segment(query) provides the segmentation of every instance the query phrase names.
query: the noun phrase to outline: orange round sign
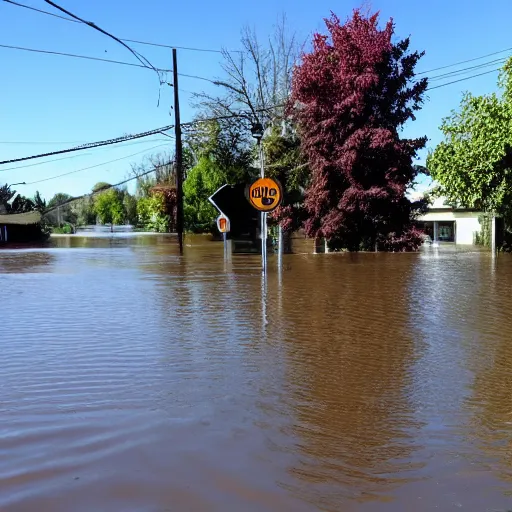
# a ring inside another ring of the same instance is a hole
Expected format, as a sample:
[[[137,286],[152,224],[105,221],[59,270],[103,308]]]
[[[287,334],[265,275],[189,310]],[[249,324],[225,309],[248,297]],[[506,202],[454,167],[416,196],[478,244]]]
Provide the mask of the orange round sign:
[[[282,189],[280,184],[278,181],[271,178],[260,178],[251,185],[249,189],[249,201],[253,207],[262,212],[270,212],[279,206],[282,200]]]

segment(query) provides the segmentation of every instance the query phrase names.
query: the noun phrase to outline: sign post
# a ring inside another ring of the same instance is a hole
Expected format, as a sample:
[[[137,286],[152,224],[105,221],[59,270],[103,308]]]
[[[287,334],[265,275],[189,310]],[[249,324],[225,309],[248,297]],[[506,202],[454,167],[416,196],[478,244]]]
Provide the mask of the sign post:
[[[228,258],[228,245],[227,234],[230,230],[230,223],[228,218],[222,213],[217,219],[217,226],[219,230],[223,235],[224,255],[224,259],[227,260]]]
[[[267,235],[267,214],[273,211],[281,204],[283,193],[280,183],[276,180],[263,176],[250,185],[248,197],[249,201],[254,208],[261,212],[262,216],[262,227],[261,231],[262,247],[262,260],[263,272],[266,273],[267,263],[267,249],[266,245]]]
[[[261,247],[262,255],[262,269],[263,273],[266,273],[267,265],[267,212],[263,211],[261,213],[261,237],[262,249]],[[263,146],[260,139],[258,143],[260,160],[260,179],[264,179],[265,175],[264,166],[264,155]]]

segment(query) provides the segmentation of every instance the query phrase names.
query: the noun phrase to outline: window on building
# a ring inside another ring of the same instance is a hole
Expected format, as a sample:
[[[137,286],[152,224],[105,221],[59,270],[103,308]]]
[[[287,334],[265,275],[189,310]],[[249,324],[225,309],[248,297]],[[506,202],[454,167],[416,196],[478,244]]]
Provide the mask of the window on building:
[[[438,222],[438,238],[440,241],[451,242],[455,242],[455,221],[449,222]]]

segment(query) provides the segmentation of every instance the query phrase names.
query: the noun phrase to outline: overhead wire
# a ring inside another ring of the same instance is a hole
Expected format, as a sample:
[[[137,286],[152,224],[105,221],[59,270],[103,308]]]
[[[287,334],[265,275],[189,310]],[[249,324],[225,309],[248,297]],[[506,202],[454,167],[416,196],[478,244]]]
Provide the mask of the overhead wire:
[[[45,145],[68,144],[77,144],[85,142],[83,141],[0,141],[0,144],[4,144],[9,145],[9,144],[16,145]]]
[[[114,64],[150,69],[145,65],[96,57],[54,51],[0,44],[0,48],[4,48],[53,55],[104,62]],[[475,69],[480,69],[486,67],[495,63],[504,62],[505,59],[499,59],[476,66],[470,67],[439,75],[432,77],[427,77],[431,81],[440,79],[463,73]],[[218,82],[202,76],[179,73],[179,76],[205,81],[217,85]],[[172,73],[171,69],[156,68],[158,71]],[[184,92],[195,94],[195,92],[181,89]],[[468,77],[468,79],[482,75],[479,74]],[[445,85],[449,85],[456,82],[449,82]],[[419,76],[420,74],[415,75]]]
[[[64,8],[51,0],[43,0],[48,4],[59,10],[74,19],[88,26],[112,39],[120,44],[133,54],[142,64],[145,64],[155,71],[161,81],[160,73],[152,64],[149,60],[138,52],[134,50],[127,44],[120,39],[100,27],[93,22],[87,21]]]
[[[11,49],[31,52],[54,55],[63,56],[82,59],[105,62],[115,64],[135,67],[149,69],[148,66],[140,64],[132,63],[121,61],[96,57],[87,56],[56,51],[44,50],[32,48],[22,47],[12,45],[0,44],[1,48]],[[160,72],[173,72],[169,69],[165,69],[157,68]]]
[[[133,53],[135,51],[123,42],[125,41],[153,46],[168,48],[179,48],[191,50],[204,51],[222,53],[222,50],[205,49],[189,47],[179,47],[157,43],[143,41],[132,39],[126,39],[118,38],[98,27],[94,23],[85,21],[62,8],[50,0],[44,1],[72,17],[67,17],[32,7],[13,0],[2,0],[5,2],[17,6],[72,22],[80,23],[84,23],[96,29],[124,45]],[[123,65],[128,65],[146,68],[150,66],[149,65],[129,63],[118,61],[66,53],[18,47],[7,45],[0,45],[0,47],[57,55],[95,60]],[[469,67],[439,75],[432,77],[428,77],[430,82],[436,81],[461,75],[471,70],[482,69],[496,63],[501,63],[505,59],[496,59],[496,60]],[[447,65],[420,72],[415,76],[421,76],[436,71],[458,66],[459,65],[480,60],[487,57],[497,55],[512,50],[512,47],[502,50],[486,54],[476,58],[468,59]],[[216,84],[216,81],[201,76],[193,75],[180,74],[180,76],[202,80]],[[163,72],[173,72],[169,69],[155,68],[151,66],[152,69]],[[446,85],[450,85],[464,80],[447,81]],[[468,79],[480,76],[487,73],[479,73],[466,78]],[[436,86],[428,89],[440,88]],[[190,93],[192,91],[183,91]],[[494,70],[488,72],[496,72]]]
[[[174,125],[170,125],[165,127],[155,129],[150,131],[109,140],[86,144],[73,148],[24,157],[10,160],[0,161],[0,165],[22,161],[76,151],[108,145],[149,136],[170,130]],[[255,113],[247,111],[240,111],[239,113],[235,113],[222,116],[218,116],[194,120],[189,122],[181,123],[181,127],[188,127],[204,122],[224,120],[236,118],[249,118]],[[499,71],[500,67],[492,70],[480,73],[431,87],[427,87],[426,91],[433,90],[478,77]],[[262,112],[284,107],[285,103],[255,110],[255,112]]]
[[[79,151],[92,148],[121,143],[129,140],[133,140],[150,136],[159,133],[168,131],[174,127],[173,125],[169,125],[163,127],[144,132],[139,133],[132,135],[128,135],[112,139],[89,143],[66,149],[24,157],[2,161],[0,161],[0,165],[12,163],[50,156],[66,153]]]
[[[165,127],[155,129],[150,131],[109,140],[91,143],[73,148],[25,157],[10,160],[0,161],[0,165],[22,161],[76,151],[108,145],[144,137],[167,131],[174,127],[170,125]],[[206,122],[232,119],[235,118],[248,118],[254,113],[247,111],[221,116],[217,116],[181,123],[181,126],[186,127]],[[431,87],[427,87],[426,91],[433,90],[464,81],[499,71],[500,68],[495,69],[473,75]],[[286,106],[285,104],[280,104],[254,110],[257,112],[262,112]]]
[[[473,58],[460,61],[450,64],[434,68],[416,73],[416,76],[424,75],[433,72],[454,67],[479,60],[506,52],[512,51],[512,47],[489,53]],[[150,42],[133,39],[119,38],[121,41],[166,48],[174,48],[193,51],[206,52],[223,53],[222,50],[199,48],[182,46],[170,45],[159,43]],[[40,13],[71,22],[79,23],[79,21],[75,19],[63,16],[47,11],[23,4],[13,0],[3,0],[4,2]],[[430,80],[436,80],[444,75],[438,75],[440,76],[431,77]],[[231,52],[241,52],[238,50],[231,50]],[[161,71],[169,72],[172,70],[165,70],[161,69]],[[482,64],[482,66],[490,65],[490,63]],[[128,63],[115,62],[121,64],[126,64]],[[457,73],[460,71],[455,71],[451,73]],[[204,79],[204,77],[198,77],[196,78]],[[76,56],[82,58],[88,58],[86,57]]]
[[[71,141],[66,141],[0,141],[0,144],[13,145],[47,145],[68,144],[82,144],[86,142],[82,140],[73,140]],[[173,137],[173,136],[166,134],[161,134],[169,137]]]
[[[508,57],[503,58],[497,59],[480,64],[463,68],[456,70],[451,71],[437,75],[427,77],[429,82],[440,80],[447,78],[452,78],[452,77],[461,75],[469,72],[473,72],[482,69],[488,68],[489,66],[493,66],[505,63]]]
[[[17,50],[53,55],[90,60],[95,61],[99,61],[114,64],[129,66],[147,69],[152,69],[147,66],[141,64],[131,63],[123,61],[81,55],[55,51],[37,49],[4,44],[0,44],[0,48],[12,49]],[[209,82],[215,85],[215,81],[208,78],[189,74],[178,73],[179,76],[183,77],[196,79]],[[157,71],[167,73],[172,73],[173,69],[155,68]],[[184,91],[189,93],[192,91]]]
[[[126,179],[120,182],[104,187],[99,190],[79,196],[76,196],[55,205],[43,211],[43,216],[67,204],[92,196],[113,188],[118,187],[127,183],[131,181],[135,180],[152,173],[157,171],[156,167],[152,169],[136,175]]]
[[[479,60],[506,52],[512,51],[512,47],[506,49],[486,54],[479,57],[469,59],[446,65],[430,69],[431,70],[422,71],[415,74],[418,76],[428,74],[437,71],[460,65]]]
[[[497,68],[492,70],[473,75],[468,77],[466,77],[439,85],[431,87],[426,88],[427,91],[436,89],[440,88],[460,82],[492,73],[499,72],[501,68]]]
[[[125,156],[115,159],[79,169],[53,176],[30,182],[24,183],[27,185],[32,185],[53,180],[59,178],[81,172],[113,163],[133,157],[146,152],[151,151],[160,147],[167,146],[167,144],[161,144],[150,148]]]
[[[6,172],[12,170],[24,169],[26,168],[44,165],[50,163],[70,159],[91,155],[91,153],[84,153],[50,160],[29,164],[18,166],[11,167],[4,169],[0,169],[0,172]],[[166,139],[152,139],[154,140],[140,141],[134,142],[120,146],[114,149],[120,149],[128,147],[134,145],[146,143],[145,144],[156,142],[160,142]],[[113,149],[113,148],[108,147],[104,149]],[[167,135],[172,139],[175,137]]]
[[[174,48],[189,51],[223,54],[223,50],[202,48],[184,46],[170,45],[166,44],[123,38],[118,38],[122,41],[151,46],[171,49]],[[5,2],[20,7],[67,21],[69,22],[80,23],[78,20],[33,7],[11,0],[2,0]],[[231,54],[236,52],[243,53],[239,50],[230,50]]]

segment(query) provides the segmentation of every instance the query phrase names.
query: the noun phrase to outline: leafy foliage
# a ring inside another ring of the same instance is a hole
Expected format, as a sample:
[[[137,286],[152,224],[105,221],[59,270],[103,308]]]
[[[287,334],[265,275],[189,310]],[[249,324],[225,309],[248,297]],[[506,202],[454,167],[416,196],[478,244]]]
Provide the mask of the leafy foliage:
[[[220,187],[225,184],[235,184],[248,181],[254,172],[250,166],[252,158],[251,150],[247,143],[246,136],[243,126],[238,123],[232,123],[225,125],[216,121],[202,123],[196,132],[188,137],[188,144],[198,162],[189,170],[183,187],[184,197],[184,213],[185,229],[194,232],[211,232],[215,229],[215,220],[218,213],[207,199]]]
[[[71,199],[72,197],[71,195],[64,193],[56,193],[48,203],[48,207],[51,208],[58,205],[63,203]],[[68,205],[63,205],[62,208],[64,208]]]
[[[168,231],[170,217],[164,213],[166,208],[164,195],[160,193],[156,193],[150,196],[140,198],[137,202],[137,214],[138,224],[149,230],[164,233]]]
[[[64,193],[56,193],[48,203],[48,208],[52,208],[62,204],[60,207],[50,212],[46,217],[52,226],[61,226],[64,224],[69,224],[76,225],[78,217],[72,207],[72,203],[63,204],[64,203],[72,198],[71,195]]]
[[[453,203],[457,203],[462,206],[491,211],[510,216],[510,206],[512,202],[512,57],[504,67],[499,79],[502,95],[492,94],[477,97],[467,92],[462,99],[459,111],[453,111],[443,122],[440,128],[445,138],[428,157],[427,166],[432,178],[439,182],[442,188],[442,193]]]
[[[94,200],[92,196],[88,196],[71,203],[71,210],[72,214],[76,217],[76,224],[82,226],[94,224],[96,223],[96,215],[94,209]]]
[[[99,221],[103,224],[119,224],[123,223],[125,217],[125,213],[122,200],[122,192],[114,188],[111,188],[97,195],[94,202],[94,211],[98,217]]]
[[[26,213],[37,209],[36,203],[32,200],[17,193],[17,191],[11,189],[9,185],[6,184],[0,188],[0,207],[8,214]],[[40,196],[37,193],[39,200],[41,200]]]
[[[137,222],[137,199],[132,195],[127,192],[124,192],[122,201],[125,214],[124,215],[126,222],[134,226]]]
[[[46,202],[41,196],[39,191],[36,191],[36,192],[32,201],[34,205],[34,209],[42,213],[46,208]]]
[[[176,178],[175,163],[171,155],[165,152],[152,155],[146,157],[139,163],[131,165],[131,170],[130,175],[136,178],[136,198],[147,197],[151,195],[150,189],[158,184],[175,185]]]
[[[293,116],[298,125],[302,150],[311,167],[312,180],[306,194],[305,205],[308,216],[305,226],[308,235],[327,238],[332,248],[354,250],[379,248],[387,250],[413,250],[422,243],[418,231],[412,228],[412,219],[419,204],[412,204],[404,194],[418,172],[411,162],[417,151],[425,146],[426,138],[400,139],[399,131],[406,121],[415,119],[414,112],[420,108],[427,81],[423,79],[413,83],[415,65],[423,54],[417,52],[409,53],[409,38],[393,44],[394,25],[390,20],[382,31],[378,26],[378,14],[366,17],[357,10],[343,26],[334,14],[326,22],[328,35],[315,34],[312,52],[303,56],[302,62],[295,70],[292,87]]]
[[[33,200],[20,195],[8,185],[6,184],[0,187],[0,215],[5,214],[14,214],[25,213],[36,210],[43,211],[45,206],[45,202],[37,191]],[[13,234],[12,230],[14,230],[14,238],[24,241],[32,241],[45,239],[49,235],[50,231],[43,218],[39,224],[31,226],[16,226],[11,229],[11,240]]]
[[[243,122],[238,118],[224,120],[213,120],[202,122],[198,125],[197,129],[186,136],[186,143],[192,154],[195,158],[195,165],[199,162],[200,158],[205,157],[216,162],[220,169],[225,169],[228,174],[233,172],[236,174],[243,169],[247,169],[251,164],[252,157],[249,132]]]
[[[310,174],[309,167],[301,153],[300,146],[300,140],[294,132],[288,133],[275,125],[263,142],[265,158],[265,175],[279,180],[283,188],[284,194],[282,205],[271,214],[271,220],[280,224],[284,230],[298,229],[305,219],[305,212],[303,206],[304,192],[309,182]]]
[[[217,213],[207,200],[219,185],[247,182],[259,174],[259,170],[251,168],[259,157],[250,131],[254,123],[258,123],[271,132],[265,147],[268,175],[279,176],[285,188],[285,204],[272,215],[273,220],[288,228],[299,225],[300,217],[297,203],[302,201],[302,190],[293,181],[304,182],[295,171],[299,145],[295,134],[288,136],[285,130],[278,134],[285,117],[285,106],[290,94],[293,68],[298,60],[299,48],[295,34],[288,32],[286,20],[283,16],[275,25],[274,32],[266,43],[259,40],[255,31],[246,27],[242,31],[240,43],[244,51],[236,54],[224,51],[222,66],[225,72],[225,79],[215,82],[220,88],[220,95],[200,94],[198,105],[203,110],[199,119],[207,117],[227,116],[219,121],[200,123],[199,128],[188,136],[188,146],[195,159],[195,165],[190,168],[185,185],[185,220],[187,229],[194,231],[208,231],[214,229]]]
[[[208,197],[212,195],[218,188],[224,184],[225,172],[220,168],[218,164],[206,156],[202,156],[199,161],[198,164],[189,171],[188,175],[183,187],[184,195],[184,219],[186,228],[193,232],[211,232],[215,227],[215,220],[218,215],[218,213],[208,200]]]
[[[109,183],[105,182],[97,182],[92,188],[92,192],[97,192],[103,189],[106,189],[111,186]]]

